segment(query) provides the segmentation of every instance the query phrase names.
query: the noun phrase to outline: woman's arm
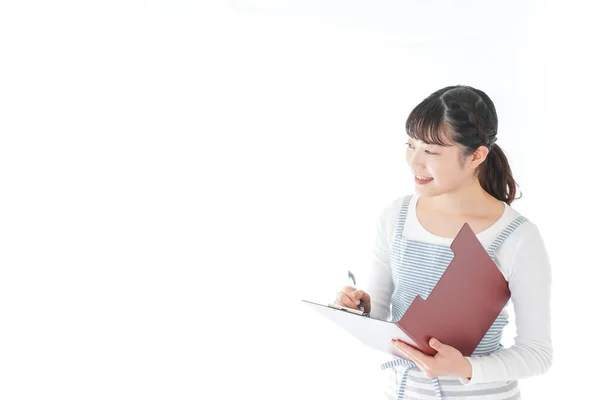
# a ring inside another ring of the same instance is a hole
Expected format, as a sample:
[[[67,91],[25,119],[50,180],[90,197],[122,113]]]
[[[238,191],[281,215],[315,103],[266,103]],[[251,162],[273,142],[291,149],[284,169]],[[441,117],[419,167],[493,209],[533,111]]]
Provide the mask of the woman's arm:
[[[371,307],[370,316],[376,319],[389,320],[390,316],[390,310],[391,298],[394,288],[390,265],[391,242],[397,218],[400,203],[397,201],[393,203],[382,212],[376,227],[376,232],[372,255],[372,260],[363,289],[370,296],[371,302]]]
[[[551,286],[551,270],[546,248],[537,227],[531,223],[527,223],[529,229],[517,245],[513,260],[513,271],[508,280],[515,312],[517,333],[514,345],[489,355],[466,357],[472,367],[472,375],[470,380],[461,379],[462,383],[468,386],[484,382],[507,380],[516,380],[542,374],[548,370],[552,363],[553,353],[551,338],[550,304]]]

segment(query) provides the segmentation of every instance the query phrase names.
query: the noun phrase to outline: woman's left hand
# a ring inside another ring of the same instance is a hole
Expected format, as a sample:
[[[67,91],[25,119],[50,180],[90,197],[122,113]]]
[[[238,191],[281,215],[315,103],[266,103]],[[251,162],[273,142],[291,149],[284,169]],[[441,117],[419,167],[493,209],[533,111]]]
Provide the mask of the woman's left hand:
[[[470,379],[472,375],[472,368],[470,362],[464,357],[460,351],[453,347],[442,343],[432,337],[429,344],[438,353],[434,356],[430,356],[397,339],[393,339],[392,342],[405,356],[411,360],[424,372],[426,377],[431,378],[442,376],[451,376]]]

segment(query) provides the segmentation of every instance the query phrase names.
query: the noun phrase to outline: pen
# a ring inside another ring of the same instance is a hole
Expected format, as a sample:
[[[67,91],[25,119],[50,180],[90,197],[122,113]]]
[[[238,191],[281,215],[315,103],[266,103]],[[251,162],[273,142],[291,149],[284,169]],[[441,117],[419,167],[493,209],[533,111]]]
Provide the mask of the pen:
[[[356,288],[356,280],[354,275],[349,269],[348,271],[348,276],[350,280],[351,278],[352,284],[349,286],[352,286],[355,290]],[[359,309],[364,312],[364,303],[362,299],[361,298],[359,305]]]

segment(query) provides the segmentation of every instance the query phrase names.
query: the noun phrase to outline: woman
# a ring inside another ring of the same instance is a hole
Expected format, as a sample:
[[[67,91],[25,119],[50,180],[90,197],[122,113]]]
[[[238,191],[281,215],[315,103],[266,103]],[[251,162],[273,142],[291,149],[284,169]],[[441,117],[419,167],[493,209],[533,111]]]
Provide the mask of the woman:
[[[544,373],[552,364],[552,349],[550,328],[550,297],[551,273],[546,249],[537,227],[510,206],[515,198],[516,184],[506,157],[496,142],[498,121],[494,104],[484,92],[468,86],[448,86],[431,94],[412,111],[405,124],[408,136],[406,160],[414,175],[416,194],[396,199],[382,212],[378,228],[370,277],[363,290],[346,287],[338,293],[336,303],[356,309],[362,299],[366,311],[374,318],[398,321],[417,295],[427,298],[452,258],[450,244],[465,222],[469,224],[508,282],[516,319],[517,335],[514,346],[504,349],[501,343],[502,329],[509,322],[506,308],[502,311],[473,354],[465,358],[458,350],[432,338],[430,345],[438,351],[433,358],[401,342],[393,342],[412,362],[397,358],[381,365],[390,375],[389,398],[424,399],[430,398],[473,399],[516,399],[521,398],[517,380]]]

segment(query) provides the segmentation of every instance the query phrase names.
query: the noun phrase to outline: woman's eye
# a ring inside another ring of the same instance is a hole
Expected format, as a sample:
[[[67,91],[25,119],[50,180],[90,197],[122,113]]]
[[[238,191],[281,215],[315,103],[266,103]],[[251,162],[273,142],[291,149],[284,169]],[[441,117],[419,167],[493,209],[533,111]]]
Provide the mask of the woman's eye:
[[[425,153],[429,155],[436,155],[437,153],[432,152],[428,150],[425,150]],[[408,142],[405,144],[409,147],[407,148],[413,149],[413,146]]]

